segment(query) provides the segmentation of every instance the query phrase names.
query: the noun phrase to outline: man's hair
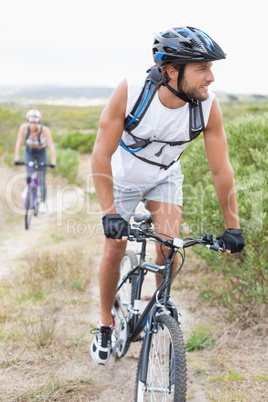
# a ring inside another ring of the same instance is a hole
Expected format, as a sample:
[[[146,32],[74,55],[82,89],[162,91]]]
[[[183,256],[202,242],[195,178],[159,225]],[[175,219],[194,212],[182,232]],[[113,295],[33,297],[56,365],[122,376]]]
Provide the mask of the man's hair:
[[[160,67],[161,72],[162,76],[162,80],[167,83],[170,81],[170,78],[167,71],[170,66],[174,67],[179,73],[180,68],[180,64],[173,62],[169,63],[168,63],[161,66]]]

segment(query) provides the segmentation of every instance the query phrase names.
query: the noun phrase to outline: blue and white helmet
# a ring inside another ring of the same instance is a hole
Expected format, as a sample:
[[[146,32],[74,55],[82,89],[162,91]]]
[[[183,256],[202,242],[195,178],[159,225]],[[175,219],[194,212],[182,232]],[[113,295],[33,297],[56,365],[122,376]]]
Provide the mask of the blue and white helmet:
[[[38,123],[40,122],[42,117],[40,112],[39,111],[35,109],[32,109],[28,111],[26,115],[26,119],[30,122]]]
[[[158,66],[172,62],[175,62],[179,64],[184,64],[198,62],[214,61],[226,58],[226,55],[216,42],[211,39],[206,33],[196,28],[185,26],[187,27],[182,27],[170,29],[164,32],[159,32],[154,35],[154,43],[152,48],[154,61]]]

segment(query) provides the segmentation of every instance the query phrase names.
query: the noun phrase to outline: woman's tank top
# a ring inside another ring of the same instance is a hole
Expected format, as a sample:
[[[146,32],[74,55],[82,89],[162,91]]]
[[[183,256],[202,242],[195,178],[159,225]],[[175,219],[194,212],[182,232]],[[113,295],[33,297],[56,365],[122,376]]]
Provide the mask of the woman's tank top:
[[[46,144],[46,139],[43,135],[42,137],[42,130],[43,126],[41,124],[40,129],[40,130],[38,134],[37,139],[34,140],[29,137],[30,133],[30,129],[28,125],[27,135],[26,133],[26,135],[25,144],[31,148],[37,149],[41,149],[45,148]]]

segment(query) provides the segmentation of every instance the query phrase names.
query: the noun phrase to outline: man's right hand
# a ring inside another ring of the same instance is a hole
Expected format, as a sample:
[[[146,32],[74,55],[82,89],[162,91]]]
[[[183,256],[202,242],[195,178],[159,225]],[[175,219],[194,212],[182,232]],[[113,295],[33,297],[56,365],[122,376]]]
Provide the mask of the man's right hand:
[[[126,240],[128,236],[129,232],[129,225],[127,221],[119,214],[106,214],[102,219],[103,229],[104,227],[104,233],[107,238],[116,239],[121,239]]]

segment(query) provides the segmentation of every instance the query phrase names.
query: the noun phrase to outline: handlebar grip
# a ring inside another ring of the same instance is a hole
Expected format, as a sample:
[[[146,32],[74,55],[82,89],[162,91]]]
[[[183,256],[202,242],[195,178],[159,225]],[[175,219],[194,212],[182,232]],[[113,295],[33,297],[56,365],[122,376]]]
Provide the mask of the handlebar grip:
[[[220,248],[219,245],[206,245],[206,247],[214,251],[219,251]]]
[[[21,161],[15,161],[14,164],[17,165],[24,165],[25,163]]]
[[[225,245],[223,241],[219,241],[215,240],[214,239],[213,244],[207,244],[206,247],[214,251],[219,251],[224,252],[226,250]]]

